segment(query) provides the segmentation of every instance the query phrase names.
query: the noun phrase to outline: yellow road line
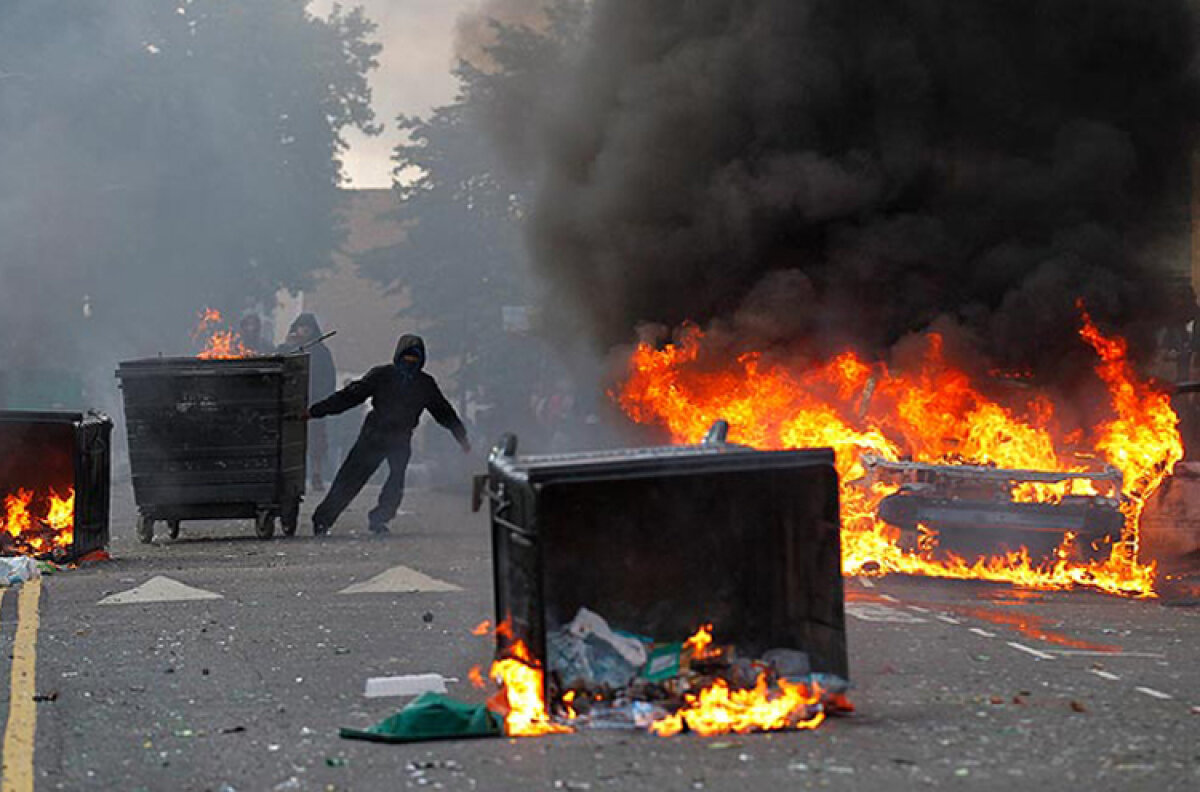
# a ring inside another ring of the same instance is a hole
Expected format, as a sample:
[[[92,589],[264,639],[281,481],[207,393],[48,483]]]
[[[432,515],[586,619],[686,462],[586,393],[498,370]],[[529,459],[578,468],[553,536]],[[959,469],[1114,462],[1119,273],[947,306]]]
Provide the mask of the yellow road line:
[[[10,692],[10,703],[3,748],[3,773],[2,792],[31,792],[34,788],[34,767],[33,763],[36,723],[36,646],[39,623],[39,602],[42,583],[41,578],[35,578],[21,585],[18,602],[18,623],[14,643]]]

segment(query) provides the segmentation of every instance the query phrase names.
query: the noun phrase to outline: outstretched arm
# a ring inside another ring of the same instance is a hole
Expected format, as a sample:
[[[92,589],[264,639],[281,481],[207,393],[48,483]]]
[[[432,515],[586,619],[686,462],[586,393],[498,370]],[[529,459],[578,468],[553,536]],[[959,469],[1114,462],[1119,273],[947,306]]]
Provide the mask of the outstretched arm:
[[[470,452],[471,448],[466,429],[456,412],[434,381],[430,379],[432,391],[427,408],[437,422],[451,432],[459,443],[465,453]]]
[[[375,379],[369,371],[363,378],[353,381],[345,387],[326,398],[312,405],[309,410],[309,415],[314,418],[321,418],[342,413],[361,404],[374,394],[375,386]]]

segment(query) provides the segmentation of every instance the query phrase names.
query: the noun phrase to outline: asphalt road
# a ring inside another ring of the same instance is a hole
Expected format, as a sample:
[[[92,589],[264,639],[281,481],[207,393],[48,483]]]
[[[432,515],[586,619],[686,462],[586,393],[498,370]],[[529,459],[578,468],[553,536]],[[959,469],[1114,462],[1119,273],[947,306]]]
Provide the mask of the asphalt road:
[[[470,667],[489,660],[489,643],[471,635],[471,627],[492,614],[487,522],[469,512],[465,497],[413,492],[395,536],[383,540],[365,536],[365,503],[359,502],[325,542],[306,536],[266,543],[254,541],[249,523],[185,524],[182,539],[144,547],[133,538],[133,505],[127,484],[115,487],[113,560],[46,577],[35,613],[28,594],[9,590],[0,601],[0,628],[6,775],[29,763],[40,790],[541,790],[715,790],[964,788],[975,789],[1200,790],[1200,611],[1080,592],[1026,594],[995,585],[904,579],[847,582],[849,635],[856,715],[830,721],[815,732],[710,738],[654,736],[612,731],[543,738],[388,746],[341,740],[339,726],[366,727],[399,709],[402,699],[363,697],[368,677],[433,672],[464,681],[449,684],[451,694],[479,702],[484,696],[465,681]],[[220,598],[134,604],[98,604],[104,598],[140,587],[160,575]],[[433,590],[419,593],[342,593],[401,565],[394,574]],[[20,738],[23,729],[36,736],[33,752]],[[42,701],[28,707],[31,689]]]

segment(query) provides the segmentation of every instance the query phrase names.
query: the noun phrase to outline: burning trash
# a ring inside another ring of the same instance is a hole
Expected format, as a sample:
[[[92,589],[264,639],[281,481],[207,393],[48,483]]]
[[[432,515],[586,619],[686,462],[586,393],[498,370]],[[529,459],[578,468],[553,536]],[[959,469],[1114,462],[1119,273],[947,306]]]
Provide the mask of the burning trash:
[[[0,523],[0,555],[53,555],[71,547],[74,541],[75,495],[73,488],[62,497],[52,491],[35,494],[32,490],[19,489],[3,499]]]
[[[1026,386],[991,395],[946,359],[940,334],[926,335],[920,364],[902,369],[869,363],[852,351],[800,371],[770,363],[755,354],[745,354],[732,365],[715,370],[701,364],[706,337],[698,328],[688,328],[679,342],[658,349],[643,343],[633,353],[628,377],[616,397],[634,421],[663,425],[679,443],[701,436],[711,420],[728,419],[734,441],[758,448],[832,447],[841,483],[842,567],[847,574],[899,573],[986,580],[1046,588],[1085,586],[1126,595],[1153,595],[1155,567],[1139,558],[1139,522],[1145,505],[1184,454],[1177,421],[1166,391],[1135,374],[1122,339],[1101,333],[1081,306],[1080,339],[1097,357],[1096,376],[1107,395],[1109,418],[1091,427],[1068,429],[1051,397]]]
[[[200,314],[198,323],[193,332],[193,339],[201,349],[197,356],[201,359],[212,360],[236,359],[251,357],[258,354],[244,343],[238,332],[227,325],[220,312],[211,308],[205,308]]]
[[[606,620],[584,607],[571,622],[553,633],[549,677],[522,641],[511,644],[503,657],[492,664],[489,676],[501,688],[488,706],[503,715],[508,736],[539,736],[588,728],[645,730],[666,738],[688,730],[703,736],[762,731],[814,729],[830,714],[854,711],[845,694],[847,682],[835,675],[811,672],[805,653],[786,649],[771,650],[758,659],[740,657],[735,647],[715,644],[710,625],[703,625],[687,640],[663,643],[610,628]],[[478,687],[484,684],[477,668],[472,677]]]

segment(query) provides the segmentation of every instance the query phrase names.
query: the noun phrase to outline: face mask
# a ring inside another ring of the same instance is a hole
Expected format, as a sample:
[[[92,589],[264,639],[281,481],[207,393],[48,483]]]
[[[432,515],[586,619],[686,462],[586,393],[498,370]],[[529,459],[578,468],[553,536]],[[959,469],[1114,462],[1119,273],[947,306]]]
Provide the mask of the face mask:
[[[401,357],[395,364],[396,368],[403,373],[410,376],[418,371],[420,367],[420,360],[417,358],[407,358]]]

